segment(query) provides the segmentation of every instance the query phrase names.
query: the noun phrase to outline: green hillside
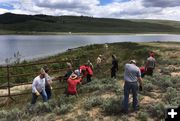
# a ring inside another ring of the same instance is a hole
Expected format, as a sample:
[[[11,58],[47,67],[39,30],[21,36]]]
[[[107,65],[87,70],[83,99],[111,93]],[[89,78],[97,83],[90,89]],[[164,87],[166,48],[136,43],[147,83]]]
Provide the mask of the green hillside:
[[[36,15],[22,15],[7,13],[0,15],[0,34],[24,34],[36,34],[39,32],[63,32],[84,33],[180,33],[180,23],[179,21],[175,21],[151,20],[134,20],[120,19],[100,18],[96,18],[84,16],[58,16]]]
[[[89,45],[84,47],[80,47],[76,49],[54,56],[39,61],[39,62],[50,61],[56,61],[61,60],[65,58],[78,58],[80,59],[78,63],[81,64],[85,63],[89,58],[94,65],[94,74],[92,78],[92,82],[85,84],[77,86],[79,97],[73,96],[68,97],[63,94],[65,88],[56,90],[54,88],[59,87],[63,87],[67,84],[64,82],[53,82],[53,97],[48,103],[42,103],[42,98],[38,98],[38,101],[31,111],[28,110],[29,104],[31,100],[31,94],[12,97],[17,101],[15,102],[11,101],[6,98],[2,98],[0,102],[0,121],[10,121],[14,120],[23,121],[89,121],[159,121],[164,120],[164,110],[165,106],[170,105],[176,106],[176,105],[180,104],[180,83],[179,79],[180,75],[180,43],[172,42],[164,42],[142,43],[134,43],[125,42],[121,43],[116,43],[108,44],[108,50],[103,44],[93,45]],[[124,65],[131,59],[137,59],[137,66],[142,66],[147,57],[149,51],[155,51],[155,57],[158,62],[153,77],[145,76],[143,84],[143,91],[138,94],[139,101],[140,105],[140,110],[136,113],[132,111],[132,98],[130,95],[130,112],[126,115],[121,112],[122,107],[123,93],[123,87],[124,79],[123,81]],[[119,62],[119,70],[117,73],[117,79],[110,78],[111,58],[111,54],[116,54],[117,58]],[[96,59],[99,54],[102,54],[103,59],[101,69],[100,71],[97,70],[95,62]],[[19,71],[25,72],[33,71],[35,70],[29,70],[26,68],[20,68],[18,71],[13,71],[12,75],[13,74],[21,73]],[[62,66],[62,62],[57,65],[49,64],[50,69],[56,68]],[[37,69],[38,72],[40,67],[32,66],[31,69]],[[61,75],[57,72],[56,73],[52,73],[49,75]],[[77,65],[73,64],[75,70]],[[25,92],[29,91],[30,93],[31,89],[25,91]],[[0,70],[1,74],[4,70]]]

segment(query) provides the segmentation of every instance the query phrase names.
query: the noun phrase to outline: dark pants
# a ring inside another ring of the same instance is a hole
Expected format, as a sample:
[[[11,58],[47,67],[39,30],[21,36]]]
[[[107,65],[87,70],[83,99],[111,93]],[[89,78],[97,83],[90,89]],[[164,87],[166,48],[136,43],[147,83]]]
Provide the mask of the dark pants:
[[[77,97],[78,97],[78,93],[76,92],[71,92],[71,93],[67,91],[66,95],[67,97],[75,95]]]
[[[92,80],[91,79],[92,75],[87,74],[87,82],[91,82]]]
[[[112,77],[116,78],[116,69],[115,68],[111,68],[111,78],[114,78]]]
[[[152,76],[153,74],[153,72],[154,68],[147,68],[146,73],[146,75],[148,75]]]
[[[136,82],[125,82],[124,87],[124,97],[123,106],[125,111],[128,112],[128,110],[129,104],[128,106],[129,100],[129,93],[132,92],[133,98],[133,107],[135,111],[137,110],[138,106],[138,98],[137,94],[138,90],[138,83]]]
[[[51,87],[47,86],[49,87],[45,87],[45,89],[47,96],[48,101],[50,99],[52,94]]]
[[[141,73],[141,76],[143,79],[146,73]]]
[[[45,91],[45,90],[40,93],[40,94],[42,97],[44,102],[47,102],[48,98],[47,100],[47,95]],[[35,93],[32,93],[32,99],[31,104],[35,104],[38,97]]]

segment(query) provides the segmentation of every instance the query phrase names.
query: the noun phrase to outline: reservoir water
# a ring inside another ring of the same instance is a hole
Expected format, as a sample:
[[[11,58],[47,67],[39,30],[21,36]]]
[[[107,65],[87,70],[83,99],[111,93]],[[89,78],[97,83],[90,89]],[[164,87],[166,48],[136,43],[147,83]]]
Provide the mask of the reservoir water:
[[[91,44],[113,43],[116,42],[143,42],[164,41],[171,41],[180,42],[180,35],[174,35],[162,34],[152,35],[148,34],[146,35],[0,35],[0,64],[1,64],[5,63],[5,59],[13,57],[15,52],[16,54],[19,50],[19,52],[22,56],[22,60],[26,60],[31,59],[45,57],[51,55],[55,55],[55,54],[63,52],[70,48],[74,48]]]

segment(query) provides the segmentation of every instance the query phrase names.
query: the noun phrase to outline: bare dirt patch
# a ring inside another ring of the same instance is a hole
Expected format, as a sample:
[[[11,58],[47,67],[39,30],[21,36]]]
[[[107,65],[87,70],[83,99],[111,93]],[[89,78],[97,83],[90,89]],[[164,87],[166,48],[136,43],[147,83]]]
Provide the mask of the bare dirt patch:
[[[108,92],[108,93],[103,94],[102,93],[101,98],[105,99],[115,97],[116,95],[116,94],[112,92]]]
[[[155,99],[148,96],[143,96],[143,98],[140,103],[143,104],[147,104],[159,102],[159,99]]]
[[[20,93],[23,91],[30,89],[31,89],[32,84],[31,86],[31,84],[26,84],[28,85],[15,86],[11,88],[10,87],[11,94],[15,94]],[[0,96],[7,95],[8,95],[8,89],[0,89]]]
[[[172,71],[171,76],[175,77],[176,76],[180,76],[180,72],[173,72]]]

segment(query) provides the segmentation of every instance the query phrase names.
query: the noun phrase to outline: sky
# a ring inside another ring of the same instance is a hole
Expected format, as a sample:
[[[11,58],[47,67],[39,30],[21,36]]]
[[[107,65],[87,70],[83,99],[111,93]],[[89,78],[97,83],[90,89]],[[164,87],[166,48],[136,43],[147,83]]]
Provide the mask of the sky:
[[[72,15],[79,16],[81,15],[86,16],[90,16],[104,18],[111,18],[132,19],[160,19],[175,20],[180,21],[180,0],[0,0],[0,14],[2,14],[8,12],[19,14],[29,14],[27,15],[43,14],[56,16],[67,15]]]

